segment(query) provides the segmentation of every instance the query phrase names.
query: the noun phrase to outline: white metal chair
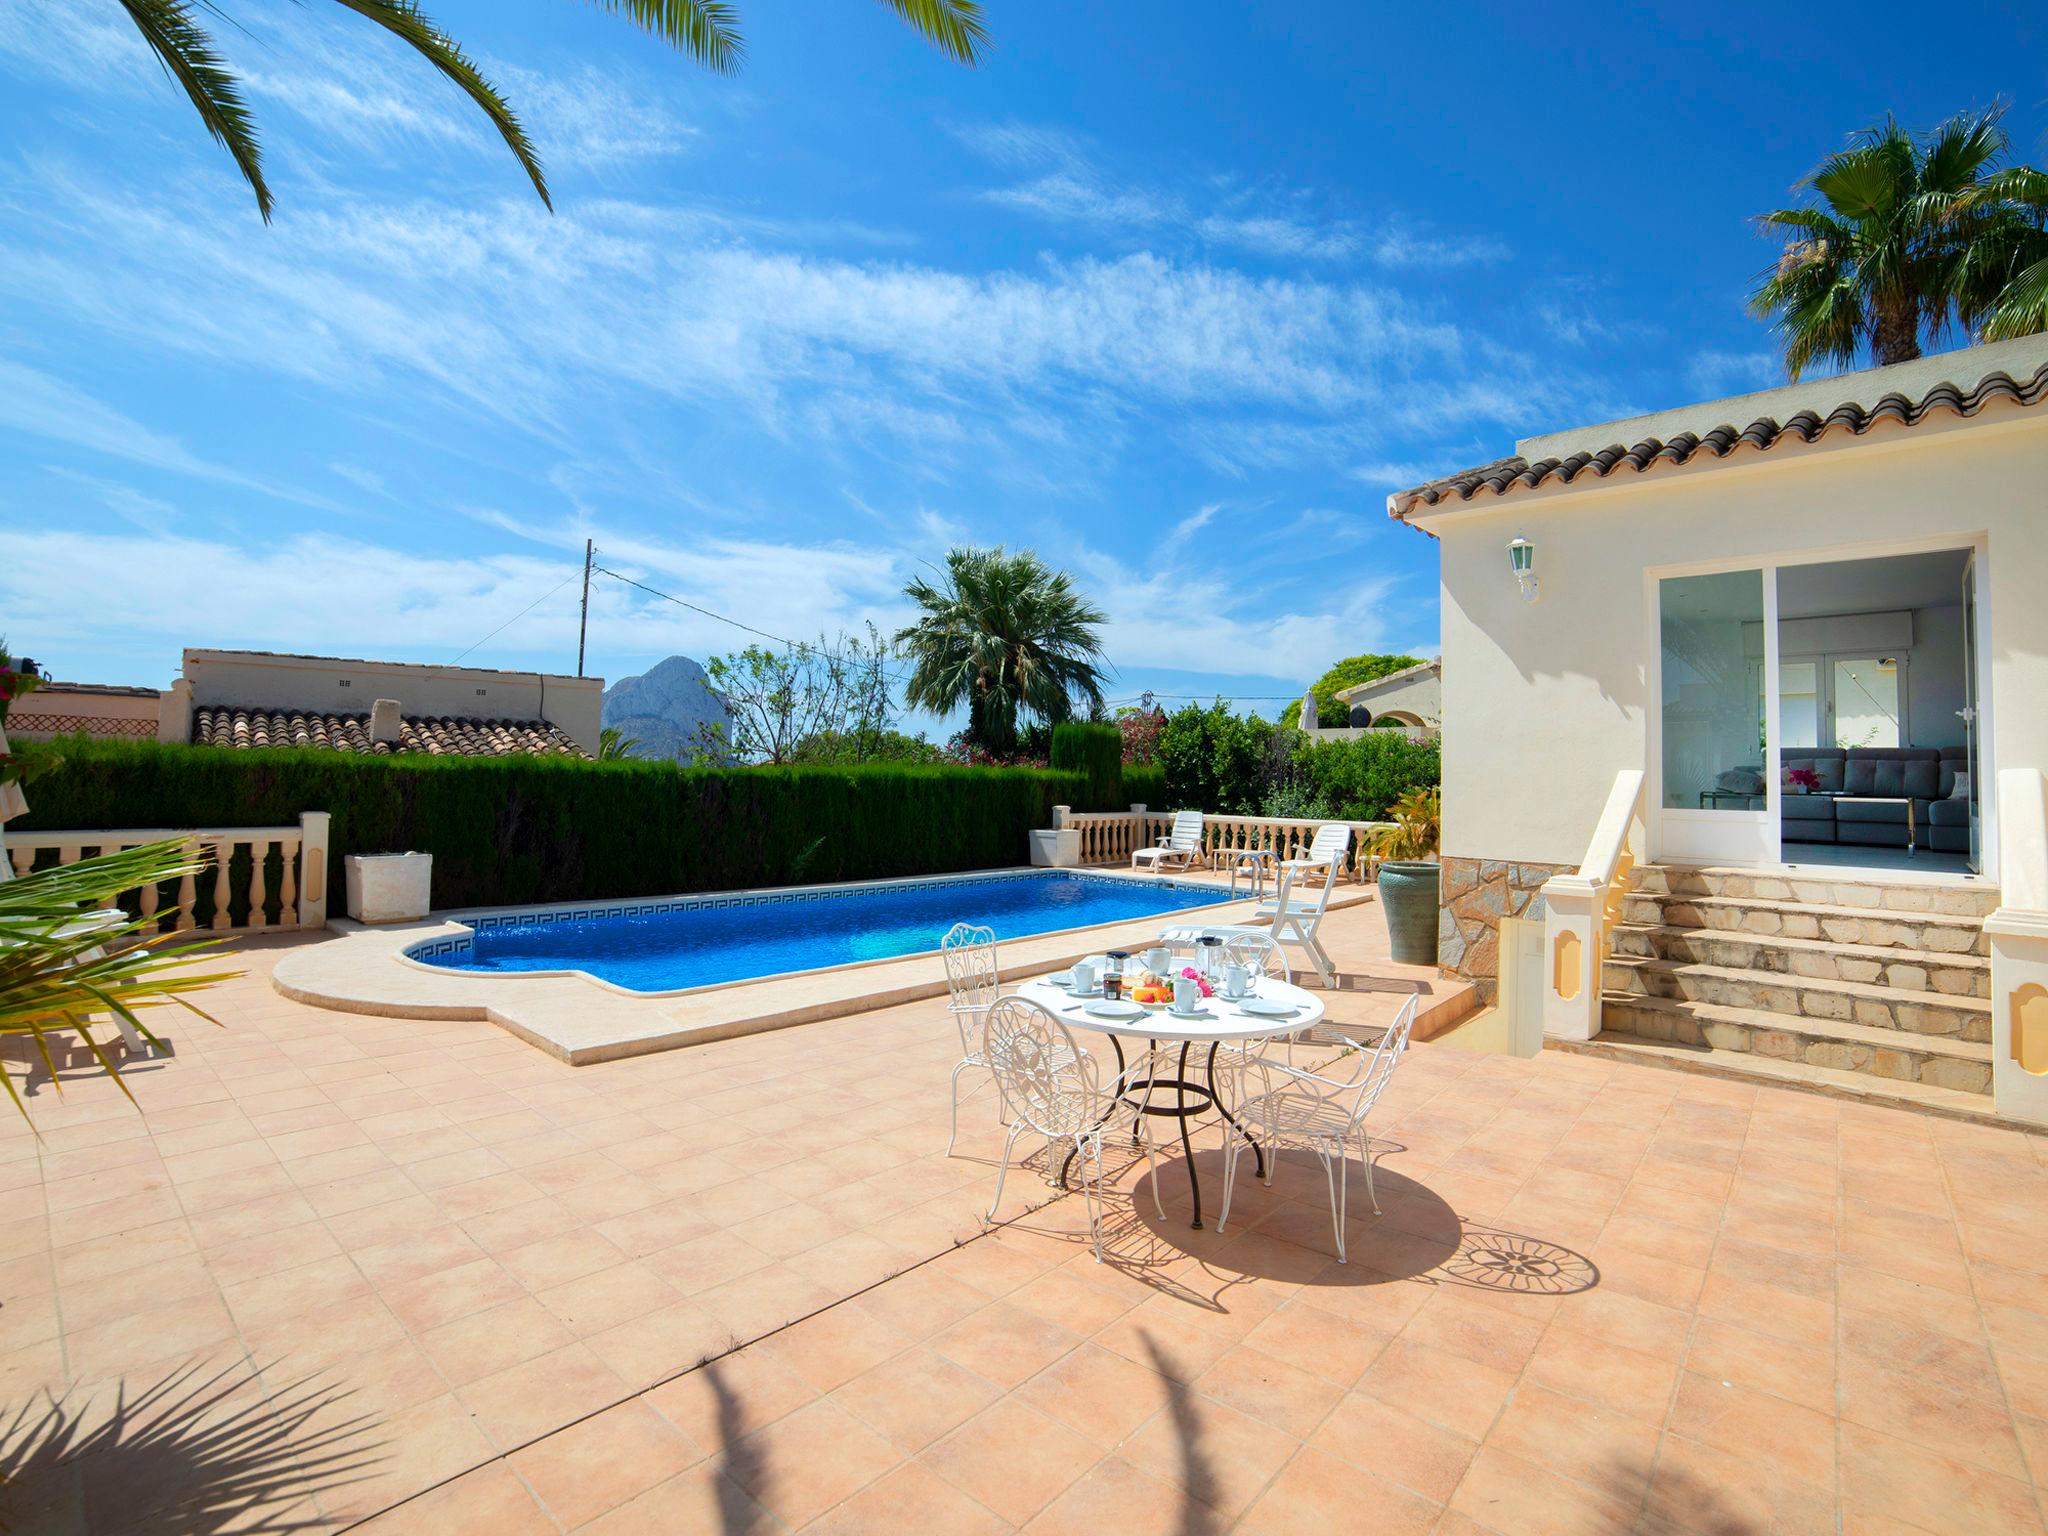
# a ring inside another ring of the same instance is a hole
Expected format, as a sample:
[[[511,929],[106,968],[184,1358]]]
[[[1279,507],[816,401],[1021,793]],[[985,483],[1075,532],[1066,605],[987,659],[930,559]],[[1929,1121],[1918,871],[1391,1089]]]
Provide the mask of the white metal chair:
[[[1001,993],[996,932],[992,928],[959,922],[941,938],[940,947],[946,970],[949,992],[948,1011],[955,1024],[962,1055],[951,1076],[951,1122],[946,1154],[951,1156],[957,1137],[958,1106],[960,1101],[959,1079],[962,1073],[989,1065],[980,1050],[986,1012]],[[998,1084],[1000,1120],[1008,1120]]]
[[[1017,1136],[1029,1130],[1045,1138],[1049,1147],[1068,1145],[1079,1161],[1096,1262],[1102,1259],[1100,1227],[1102,1139],[1117,1100],[1099,1086],[1097,1062],[1077,1046],[1067,1026],[1030,999],[1012,996],[998,999],[987,1011],[982,1052],[1015,1119],[1004,1145],[1001,1169],[987,1219],[994,1221]],[[1157,1207],[1157,1173],[1149,1134],[1143,1140]]]
[[[1365,1128],[1366,1118],[1385,1089],[1408,1043],[1420,997],[1410,996],[1372,1049],[1340,1034],[1338,1040],[1355,1058],[1348,1078],[1310,1071],[1264,1058],[1252,1064],[1262,1080],[1260,1091],[1242,1100],[1236,1113],[1262,1135],[1269,1184],[1281,1149],[1290,1145],[1314,1151],[1322,1161],[1330,1191],[1337,1260],[1347,1262],[1345,1232],[1348,1203],[1348,1152],[1354,1136],[1365,1165],[1369,1194],[1375,1214],[1381,1214],[1374,1189],[1372,1141]],[[1225,1141],[1225,1188],[1218,1232],[1227,1225],[1242,1140],[1233,1136]]]
[[[1134,869],[1149,866],[1156,872],[1166,867],[1170,861],[1183,870],[1202,860],[1201,846],[1205,819],[1199,811],[1181,811],[1175,813],[1169,833],[1159,843],[1134,850],[1131,865]]]
[[[1292,943],[1302,948],[1326,987],[1335,983],[1335,969],[1316,936],[1349,850],[1351,834],[1348,826],[1333,824],[1319,827],[1307,857],[1282,862],[1280,881],[1273,900],[1260,903],[1257,910],[1270,919],[1272,937],[1278,943]],[[1296,896],[1294,886],[1297,875],[1306,881],[1320,873],[1322,883],[1311,899],[1305,894]]]

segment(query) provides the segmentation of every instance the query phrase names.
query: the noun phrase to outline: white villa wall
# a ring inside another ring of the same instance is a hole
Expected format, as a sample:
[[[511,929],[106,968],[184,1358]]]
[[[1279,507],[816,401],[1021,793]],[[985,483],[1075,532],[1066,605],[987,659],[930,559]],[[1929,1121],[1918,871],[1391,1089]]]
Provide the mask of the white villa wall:
[[[1567,487],[1488,497],[1421,521],[1441,539],[1445,855],[1576,867],[1618,771],[1648,765],[1649,667],[1656,657],[1647,569],[1675,564],[1822,554],[1848,559],[1888,541],[1887,554],[1938,536],[1962,545],[1986,538],[1981,636],[1990,661],[1986,769],[2048,764],[2048,537],[2048,421],[1994,410],[1972,420],[1935,420],[1911,430],[1882,426],[1860,439],[1838,435],[1813,446],[1787,445],[1745,462],[1695,464]],[[1534,603],[1519,600],[1504,547],[1519,532],[1534,541],[1542,594]]]
[[[378,697],[398,699],[403,714],[508,719],[542,719],[553,723],[594,757],[598,750],[604,680],[561,675],[250,652],[186,649],[183,678],[190,684],[190,703],[272,709],[310,709],[367,714]]]

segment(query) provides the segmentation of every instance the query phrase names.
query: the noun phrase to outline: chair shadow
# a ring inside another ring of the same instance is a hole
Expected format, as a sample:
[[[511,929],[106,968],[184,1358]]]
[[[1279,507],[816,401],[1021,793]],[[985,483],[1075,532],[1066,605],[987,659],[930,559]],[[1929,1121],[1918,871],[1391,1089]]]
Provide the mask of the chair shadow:
[[[256,1369],[242,1363],[221,1368],[190,1362],[132,1396],[125,1384],[114,1389],[113,1401],[48,1397],[21,1407],[0,1428],[0,1530],[103,1528],[110,1514],[121,1529],[175,1530],[197,1536],[228,1532],[277,1533],[328,1528],[332,1523],[311,1507],[312,1496],[360,1481],[382,1460],[369,1415],[335,1418],[333,1412],[349,1394],[345,1388],[307,1377],[274,1389],[262,1389]]]

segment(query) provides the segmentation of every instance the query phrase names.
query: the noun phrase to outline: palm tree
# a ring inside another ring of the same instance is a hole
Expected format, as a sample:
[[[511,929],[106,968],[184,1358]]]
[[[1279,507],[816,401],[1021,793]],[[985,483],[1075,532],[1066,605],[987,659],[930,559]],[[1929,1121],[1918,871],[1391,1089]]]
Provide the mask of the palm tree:
[[[1988,191],[2009,144],[1999,108],[1950,118],[1928,135],[1911,135],[1893,120],[1855,135],[1847,149],[1830,157],[1800,185],[1818,199],[1758,216],[1760,226],[1784,233],[1785,250],[1752,292],[1751,311],[1772,322],[1783,343],[1787,373],[1794,381],[1813,363],[1853,366],[1864,343],[1879,366],[1920,357],[1922,331],[1937,339],[1959,318],[1966,324],[1989,309],[1997,289],[1988,259],[2004,203]]]
[[[629,760],[634,756],[639,744],[636,738],[626,736],[622,727],[614,726],[603,726],[600,731],[599,761],[620,761]]]
[[[270,220],[273,202],[263,171],[261,147],[239,83],[192,12],[199,7],[225,19],[224,0],[118,0],[173,81],[185,91],[211,136],[226,149],[250,185],[265,223]],[[416,0],[336,0],[341,5],[380,26],[414,49],[469,97],[497,129],[546,206],[553,207],[539,158],[511,107],[448,35],[423,14]],[[621,14],[715,72],[730,73],[738,67],[744,51],[736,10],[729,0],[589,0],[602,11]],[[988,40],[979,0],[880,0],[884,5],[942,52],[963,63],[975,65]]]
[[[991,549],[952,548],[940,584],[917,578],[904,590],[924,615],[895,636],[913,665],[904,700],[911,707],[944,714],[965,705],[969,712],[968,739],[994,753],[1014,749],[1020,709],[1050,724],[1069,718],[1078,699],[1098,708],[1102,705],[1103,657],[1097,629],[1107,616],[1075,591],[1067,573],[1050,569],[1031,550],[1010,555],[1000,545]]]
[[[1988,229],[1958,277],[1959,318],[1990,342],[2048,331],[2048,171],[2017,165],[2000,171],[1986,179],[1982,200]]]

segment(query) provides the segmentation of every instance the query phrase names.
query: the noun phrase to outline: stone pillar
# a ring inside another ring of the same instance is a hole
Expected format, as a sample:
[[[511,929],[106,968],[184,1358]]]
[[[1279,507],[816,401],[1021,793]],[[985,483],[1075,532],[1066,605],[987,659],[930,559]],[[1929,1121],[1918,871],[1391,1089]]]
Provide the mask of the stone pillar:
[[[175,680],[159,697],[159,715],[157,739],[161,742],[177,744],[190,743],[193,707],[191,682],[182,677]]]
[[[373,701],[369,724],[369,735],[372,743],[400,744],[402,735],[401,701],[389,698],[379,698]]]
[[[1997,774],[2001,904],[1982,925],[1990,940],[1992,1031],[1992,1093],[1994,1109],[2001,1118],[2048,1125],[2048,779],[2037,769],[2006,769]]]
[[[328,870],[331,841],[331,813],[308,811],[301,814],[301,875],[298,907],[300,924],[304,929],[326,928],[328,919]]]
[[[1071,807],[1064,805],[1055,805],[1052,809],[1052,829],[1057,830],[1066,829],[1071,813]]]
[[[1543,1029],[1546,1036],[1569,1040],[1588,1040],[1600,1031],[1600,920],[1606,893],[1604,883],[1577,873],[1556,875],[1544,883],[1545,920]]]

